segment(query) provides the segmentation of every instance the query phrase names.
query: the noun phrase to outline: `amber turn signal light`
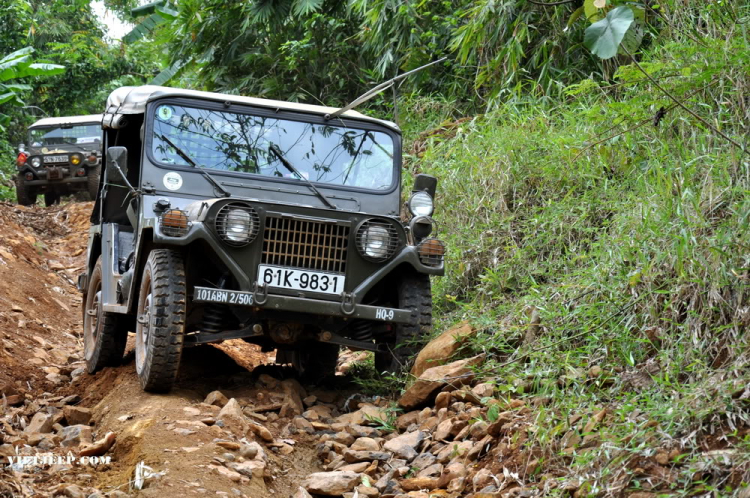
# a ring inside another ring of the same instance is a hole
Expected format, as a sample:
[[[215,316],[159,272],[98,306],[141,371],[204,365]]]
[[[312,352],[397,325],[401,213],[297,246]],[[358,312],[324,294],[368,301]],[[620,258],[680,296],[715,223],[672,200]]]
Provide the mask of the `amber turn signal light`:
[[[442,264],[445,252],[445,245],[438,239],[431,238],[423,241],[418,245],[418,251],[421,262],[426,266],[437,267]]]
[[[177,237],[184,236],[188,231],[188,226],[189,226],[187,214],[183,211],[176,209],[171,209],[164,212],[161,217],[161,230],[164,235]]]

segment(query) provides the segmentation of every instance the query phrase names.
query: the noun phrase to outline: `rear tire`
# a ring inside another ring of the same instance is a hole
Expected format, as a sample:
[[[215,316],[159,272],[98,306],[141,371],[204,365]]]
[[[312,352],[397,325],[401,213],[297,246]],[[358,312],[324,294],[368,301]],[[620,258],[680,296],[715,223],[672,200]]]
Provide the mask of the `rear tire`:
[[[114,313],[106,312],[101,309],[102,304],[101,300],[102,266],[101,258],[99,258],[89,278],[89,284],[84,300],[83,326],[84,330],[84,349],[87,371],[92,374],[105,367],[118,365],[122,359],[127,339],[126,321],[124,316]]]
[[[17,200],[18,204],[24,206],[28,206],[36,204],[37,198],[36,192],[25,184],[25,180],[17,175],[14,181],[15,183]]]
[[[394,324],[394,333],[387,339],[379,342],[388,346],[389,352],[375,354],[375,365],[378,372],[399,373],[410,368],[414,357],[422,346],[422,342],[430,335],[432,326],[432,302],[430,281],[428,275],[420,274],[410,274],[403,277],[397,286],[398,300],[398,307],[402,309],[411,309],[416,322],[412,325]]]
[[[87,191],[90,198],[89,200],[94,201],[97,197],[100,179],[100,170],[97,168],[89,170],[87,181]]]
[[[143,390],[153,392],[168,392],[174,384],[179,368],[184,340],[186,305],[186,288],[184,262],[181,254],[173,250],[158,249],[151,251],[143,271],[139,295],[136,332],[136,369]]]

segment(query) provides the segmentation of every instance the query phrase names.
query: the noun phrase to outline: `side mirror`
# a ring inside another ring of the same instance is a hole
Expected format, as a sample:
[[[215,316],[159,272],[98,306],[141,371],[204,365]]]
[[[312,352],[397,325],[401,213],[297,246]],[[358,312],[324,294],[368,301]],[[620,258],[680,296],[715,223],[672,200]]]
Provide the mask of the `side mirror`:
[[[117,146],[107,148],[106,158],[105,179],[106,183],[127,183],[126,177],[127,175],[127,160],[128,152],[125,147]]]

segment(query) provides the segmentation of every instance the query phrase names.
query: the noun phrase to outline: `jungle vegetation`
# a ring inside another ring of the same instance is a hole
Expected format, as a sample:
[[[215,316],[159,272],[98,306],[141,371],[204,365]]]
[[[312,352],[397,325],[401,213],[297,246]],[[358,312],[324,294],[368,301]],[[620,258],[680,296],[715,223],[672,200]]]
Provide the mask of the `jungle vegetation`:
[[[119,85],[153,83],[329,105],[344,104],[382,80],[444,56],[448,59],[369,102],[362,112],[397,120],[405,134],[405,177],[421,171],[439,177],[436,219],[449,249],[447,277],[433,281],[437,333],[464,319],[479,330],[459,353],[488,355],[482,372],[496,384],[499,399],[522,398],[535,405],[535,421],[522,445],[537,464],[529,477],[553,494],[563,495],[563,483],[574,482],[582,497],[640,491],[682,496],[730,496],[748,488],[750,469],[750,352],[748,330],[750,323],[750,8],[746,2],[674,0],[456,0],[448,1],[348,0],[169,0],[140,5],[134,0],[107,0],[105,5],[136,26],[122,41],[108,40],[87,2],[80,0],[10,0],[0,11],[0,59],[27,47],[25,67],[11,78],[0,61],[0,113],[6,116],[0,146],[1,196],[12,197],[13,148],[34,116],[20,104],[38,106],[51,115],[101,112],[107,93]],[[383,379],[370,363],[357,370],[364,389],[398,392],[409,379]],[[571,416],[587,417],[607,409],[606,423],[592,436],[570,426]],[[676,449],[660,479],[649,475],[636,463]]]

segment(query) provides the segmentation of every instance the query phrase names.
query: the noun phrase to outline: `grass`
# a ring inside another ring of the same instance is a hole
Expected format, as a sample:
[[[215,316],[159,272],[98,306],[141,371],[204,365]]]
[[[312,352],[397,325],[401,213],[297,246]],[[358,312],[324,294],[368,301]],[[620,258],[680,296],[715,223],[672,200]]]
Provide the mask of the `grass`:
[[[654,127],[649,121],[668,100],[631,67],[622,67],[615,85],[585,81],[568,89],[566,101],[516,100],[488,113],[454,123],[459,114],[453,102],[417,97],[406,104],[404,128],[408,141],[405,149],[419,152],[407,158],[408,173],[423,172],[439,177],[436,219],[449,249],[446,276],[433,281],[438,333],[457,321],[468,319],[480,330],[460,355],[488,354],[482,373],[498,385],[498,396],[546,401],[534,409],[523,451],[543,460],[542,470],[527,478],[553,496],[562,493],[548,482],[573,482],[591,496],[643,490],[681,496],[729,496],[750,483],[750,403],[741,393],[750,383],[750,157],[709,131],[684,111],[672,110]],[[669,41],[652,47],[640,62],[672,91],[687,98],[687,105],[746,147],[750,123],[745,95],[750,85],[746,22],[722,30],[710,24],[695,32],[703,45]],[[592,434],[581,433],[588,418],[605,407],[608,415]],[[655,478],[655,454],[674,452],[661,478]],[[533,311],[541,318],[541,331],[529,342],[524,340]],[[562,438],[572,431],[584,440],[566,448]],[[602,140],[645,120],[646,126]],[[368,388],[378,390],[377,379],[365,376]],[[583,420],[571,428],[569,416],[581,415]],[[590,375],[592,366],[602,369],[599,375]]]

